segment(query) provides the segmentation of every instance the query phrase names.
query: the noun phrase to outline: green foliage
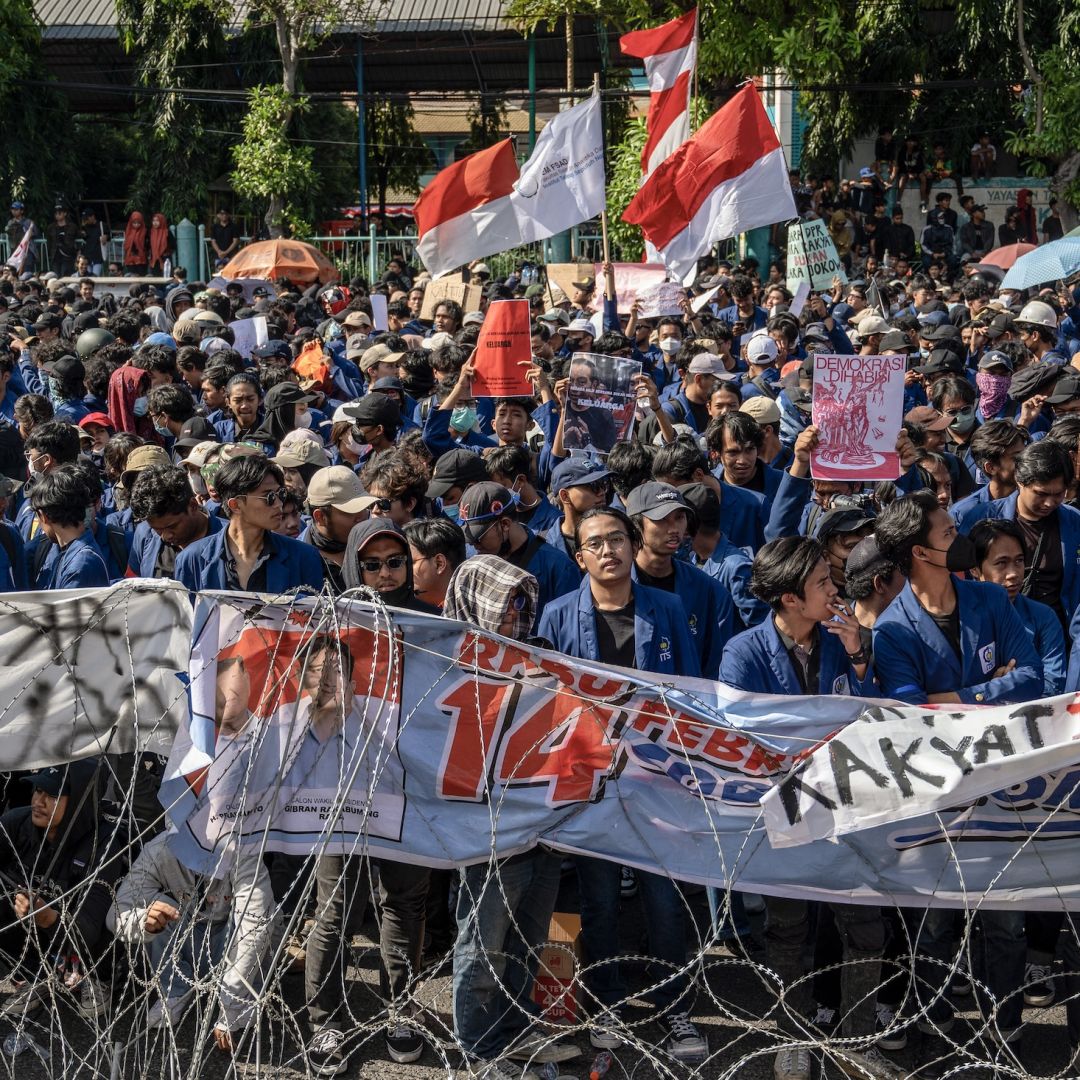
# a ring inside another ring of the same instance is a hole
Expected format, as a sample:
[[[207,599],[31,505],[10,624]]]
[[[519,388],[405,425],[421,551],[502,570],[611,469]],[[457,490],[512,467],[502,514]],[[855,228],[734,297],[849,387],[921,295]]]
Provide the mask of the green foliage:
[[[461,156],[487,148],[507,137],[508,131],[508,119],[505,99],[484,94],[479,100],[471,105],[467,118],[470,129],[470,134],[460,147]]]
[[[366,110],[366,131],[368,183],[378,205],[380,214],[385,212],[387,193],[390,189],[415,195],[420,194],[420,176],[436,164],[432,151],[426,146],[414,127],[415,112],[411,103],[393,101],[384,99],[369,105]]]
[[[272,208],[272,219],[267,222],[273,228],[288,222],[298,222],[298,215],[303,212],[296,204],[302,204],[305,194],[316,182],[313,146],[293,144],[288,133],[293,115],[303,113],[308,107],[307,98],[290,95],[281,85],[255,87],[248,94],[248,105],[243,124],[243,139],[231,149],[235,167],[231,175],[232,186],[240,196],[252,200],[268,200]]]

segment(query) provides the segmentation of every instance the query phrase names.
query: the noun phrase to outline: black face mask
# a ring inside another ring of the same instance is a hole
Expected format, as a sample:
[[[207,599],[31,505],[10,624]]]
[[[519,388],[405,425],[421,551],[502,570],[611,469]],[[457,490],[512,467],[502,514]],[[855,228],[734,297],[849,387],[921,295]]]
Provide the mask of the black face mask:
[[[947,549],[929,548],[935,551],[944,551],[946,555],[945,568],[952,573],[962,573],[972,570],[978,563],[975,545],[968,536],[959,533]]]
[[[960,435],[966,435],[972,430],[976,422],[975,410],[974,406],[968,406],[957,413],[950,426],[951,430]]]

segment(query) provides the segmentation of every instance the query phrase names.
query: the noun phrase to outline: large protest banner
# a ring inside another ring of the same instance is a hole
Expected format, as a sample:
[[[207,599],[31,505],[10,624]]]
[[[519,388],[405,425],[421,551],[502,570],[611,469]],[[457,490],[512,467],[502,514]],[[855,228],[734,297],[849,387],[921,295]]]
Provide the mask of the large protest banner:
[[[613,271],[617,308],[620,313],[628,314],[640,292],[665,283],[667,279],[667,269],[660,263],[613,263]],[[570,263],[566,264],[548,264],[545,269],[549,283],[558,285],[569,300],[573,295],[573,283],[588,277],[593,277],[597,284],[592,300],[591,308],[595,311],[601,311],[604,292],[602,263]]]
[[[823,221],[817,219],[794,223],[788,227],[787,272],[787,288],[794,293],[800,281],[806,281],[814,291],[831,287],[834,276],[844,285],[848,280],[844,266],[838,255],[835,245]]]
[[[498,397],[531,396],[534,389],[524,375],[532,359],[530,310],[528,301],[523,299],[493,301],[489,304],[477,341],[473,360],[476,371],[472,384],[473,397]]]
[[[628,439],[632,430],[636,401],[633,378],[641,373],[641,362],[624,358],[588,353],[573,353],[570,364],[566,415],[563,426],[564,447],[568,450],[607,454],[617,441]]]
[[[900,474],[900,460],[894,446],[902,424],[905,357],[898,355],[876,356],[818,354],[814,358],[812,420],[819,430],[819,444],[811,454],[811,474],[815,479],[873,481],[897,479]]]

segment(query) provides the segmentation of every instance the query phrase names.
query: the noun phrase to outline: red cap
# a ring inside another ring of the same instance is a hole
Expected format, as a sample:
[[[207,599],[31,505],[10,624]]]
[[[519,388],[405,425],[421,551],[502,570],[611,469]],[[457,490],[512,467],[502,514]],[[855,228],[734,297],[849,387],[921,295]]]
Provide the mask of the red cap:
[[[79,421],[79,426],[84,427],[89,424],[96,424],[107,428],[115,432],[116,426],[107,413],[99,412],[94,412],[88,414]]]

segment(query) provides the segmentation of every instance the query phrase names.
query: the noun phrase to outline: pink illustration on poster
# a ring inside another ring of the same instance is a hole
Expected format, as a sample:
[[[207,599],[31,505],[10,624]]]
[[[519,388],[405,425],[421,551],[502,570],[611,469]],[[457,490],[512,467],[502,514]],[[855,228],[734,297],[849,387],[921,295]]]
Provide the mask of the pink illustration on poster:
[[[900,474],[900,463],[895,444],[902,423],[905,359],[902,355],[871,356],[816,354],[814,367],[812,421],[819,428],[819,443],[811,458],[811,474],[814,479],[862,481],[895,480]]]

